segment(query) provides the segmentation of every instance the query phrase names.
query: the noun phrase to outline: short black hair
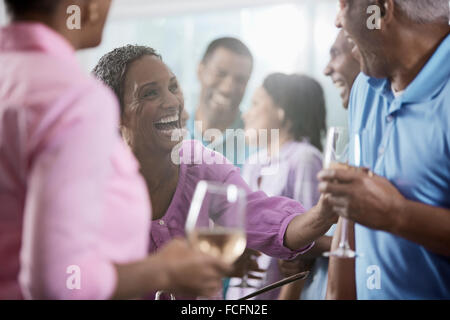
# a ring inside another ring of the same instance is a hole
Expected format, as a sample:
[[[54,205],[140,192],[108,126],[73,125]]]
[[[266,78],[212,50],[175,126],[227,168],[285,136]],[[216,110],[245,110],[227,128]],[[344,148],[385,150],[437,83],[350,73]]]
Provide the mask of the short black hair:
[[[285,111],[285,115],[284,124],[286,125],[290,120],[290,133],[297,142],[306,139],[314,146],[322,152],[322,139],[326,130],[326,110],[324,94],[322,87],[318,82],[309,76],[296,74],[289,75],[281,73],[273,73],[266,77],[263,83],[263,87],[272,99],[276,105]]]
[[[48,13],[52,13],[57,6],[59,5],[60,1],[58,0],[4,0],[5,2],[8,13],[14,17],[20,16],[30,12]]]
[[[230,37],[223,37],[214,40],[210,43],[205,52],[202,59],[202,63],[208,62],[208,60],[216,50],[220,48],[224,48],[229,50],[239,55],[249,57],[253,63],[253,57],[248,47],[240,40],[236,38]]]
[[[125,111],[125,107],[123,99],[124,91],[124,80],[130,64],[144,56],[153,56],[162,60],[162,57],[156,51],[156,50],[148,46],[134,45],[127,45],[120,47],[113,50],[103,56],[95,67],[92,72],[94,76],[100,80],[110,88],[111,88],[119,100],[120,106],[121,116],[123,116]]]

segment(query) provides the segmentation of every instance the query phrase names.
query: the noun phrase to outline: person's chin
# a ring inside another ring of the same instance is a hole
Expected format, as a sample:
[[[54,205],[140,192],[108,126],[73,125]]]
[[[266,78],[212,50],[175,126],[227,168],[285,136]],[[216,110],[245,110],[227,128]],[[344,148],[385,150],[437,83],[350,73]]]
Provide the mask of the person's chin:
[[[181,129],[177,128],[178,129],[166,130],[159,130],[155,129],[155,134],[158,141],[158,145],[162,148],[161,149],[169,150],[169,151],[180,142],[183,140],[183,132]]]
[[[344,99],[343,100],[343,108],[346,110],[348,110],[349,106],[349,97],[348,97]]]
[[[350,90],[347,85],[347,87],[341,92],[341,101],[342,99],[344,109],[348,109],[349,100]]]
[[[368,76],[374,78],[383,78],[387,76],[383,73],[383,67],[379,60],[378,60],[372,55],[365,54],[365,55],[361,54],[360,64],[360,68],[363,73]]]
[[[388,77],[385,74],[376,68],[373,67],[366,64],[363,64],[361,68],[362,72],[367,76],[373,78],[382,79]]]
[[[351,53],[354,59],[355,59],[361,63],[362,63],[363,58],[362,60],[362,58],[361,53],[358,48],[356,45],[351,51]]]

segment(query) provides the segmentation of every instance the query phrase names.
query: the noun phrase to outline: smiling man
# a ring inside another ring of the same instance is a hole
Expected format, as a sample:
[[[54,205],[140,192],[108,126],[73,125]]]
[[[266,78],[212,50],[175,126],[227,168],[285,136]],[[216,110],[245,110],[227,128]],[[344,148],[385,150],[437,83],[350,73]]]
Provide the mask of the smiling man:
[[[198,67],[198,78],[200,82],[201,88],[198,106],[188,123],[188,128],[194,138],[200,140],[211,148],[227,156],[232,163],[241,166],[245,160],[245,149],[243,145],[244,140],[239,141],[235,134],[237,129],[243,129],[243,123],[239,107],[242,101],[253,67],[253,57],[246,45],[236,38],[227,37],[217,39],[210,43]],[[227,152],[227,146],[234,149]],[[227,132],[227,128],[233,130]]]
[[[330,50],[330,60],[324,71],[325,75],[330,77],[335,85],[340,91],[341,98],[342,98],[343,106],[346,110],[348,107],[351,89],[356,78],[360,72],[360,65],[357,59],[352,54],[352,44],[347,39],[343,30],[341,30],[338,35]]]
[[[356,294],[357,299],[448,299],[450,295],[450,65],[450,28],[448,22],[449,0],[341,0],[336,24],[355,42],[363,73],[358,76],[350,95],[349,110],[350,132],[360,134],[362,165],[370,168],[376,175],[354,170],[325,170],[319,174],[321,192],[331,195],[330,200],[336,213],[355,222],[355,240],[357,252],[365,256],[355,260]],[[379,29],[369,30],[367,26],[367,10],[370,5],[376,5],[380,8]]]

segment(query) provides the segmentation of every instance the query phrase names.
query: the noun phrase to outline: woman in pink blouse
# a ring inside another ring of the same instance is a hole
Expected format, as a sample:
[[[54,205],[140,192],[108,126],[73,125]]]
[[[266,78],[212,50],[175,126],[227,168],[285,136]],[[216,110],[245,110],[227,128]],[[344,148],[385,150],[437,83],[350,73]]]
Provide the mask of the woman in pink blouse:
[[[230,164],[223,156],[205,148],[199,141],[189,141],[179,142],[183,135],[179,132],[181,127],[180,115],[184,107],[184,98],[176,77],[163,62],[158,54],[150,47],[129,45],[114,50],[103,57],[94,70],[94,74],[112,88],[121,103],[121,133],[132,149],[141,166],[141,171],[148,187],[153,207],[153,219],[149,252],[157,251],[167,242],[174,237],[185,236],[185,223],[190,203],[197,183],[201,180],[216,181],[238,185],[248,192],[247,219],[246,223],[248,247],[282,259],[290,259],[310,248],[314,240],[324,234],[336,220],[335,215],[330,215],[324,200],[305,213],[301,203],[282,197],[269,197],[261,191],[253,192],[240,176],[239,169]]]
[[[113,94],[99,82],[83,74],[76,60],[75,50],[99,45],[110,4],[107,0],[78,1],[81,15],[81,29],[69,30],[66,25],[67,9],[73,1],[37,0],[5,0],[13,22],[0,30],[0,299],[36,298],[41,299],[98,299],[139,297],[150,291],[160,289],[187,294],[212,295],[221,287],[221,278],[229,268],[220,261],[191,250],[184,241],[176,240],[155,255],[147,256],[151,216],[151,210],[145,183],[138,171],[138,164],[117,133],[119,107]]]

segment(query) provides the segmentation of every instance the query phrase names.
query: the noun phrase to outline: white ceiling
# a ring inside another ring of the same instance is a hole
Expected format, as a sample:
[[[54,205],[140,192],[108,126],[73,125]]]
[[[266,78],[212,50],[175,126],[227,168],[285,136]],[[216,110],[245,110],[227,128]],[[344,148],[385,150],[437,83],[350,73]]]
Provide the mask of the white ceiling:
[[[183,13],[199,12],[211,10],[217,10],[238,8],[262,5],[299,2],[330,1],[338,1],[336,0],[114,0],[112,9],[110,14],[111,18],[116,19],[147,16],[146,17],[162,16]],[[6,23],[7,20],[3,0],[0,0],[0,26]]]
[[[149,17],[156,16],[162,16],[182,13],[199,12],[213,10],[217,10],[238,8],[262,5],[299,2],[312,1],[327,1],[325,0],[150,0],[114,0],[111,12],[111,17],[114,19],[119,18],[127,18],[131,16],[145,16]]]
[[[113,0],[113,4],[110,15],[112,19],[117,19],[133,17],[140,17],[144,16],[148,17],[161,16],[183,13],[198,12],[212,10],[229,9],[236,8],[259,5],[288,2],[303,1],[301,0]],[[7,18],[3,0],[0,0],[0,26],[5,24],[7,22]],[[310,0],[302,0],[305,1],[312,1]]]

